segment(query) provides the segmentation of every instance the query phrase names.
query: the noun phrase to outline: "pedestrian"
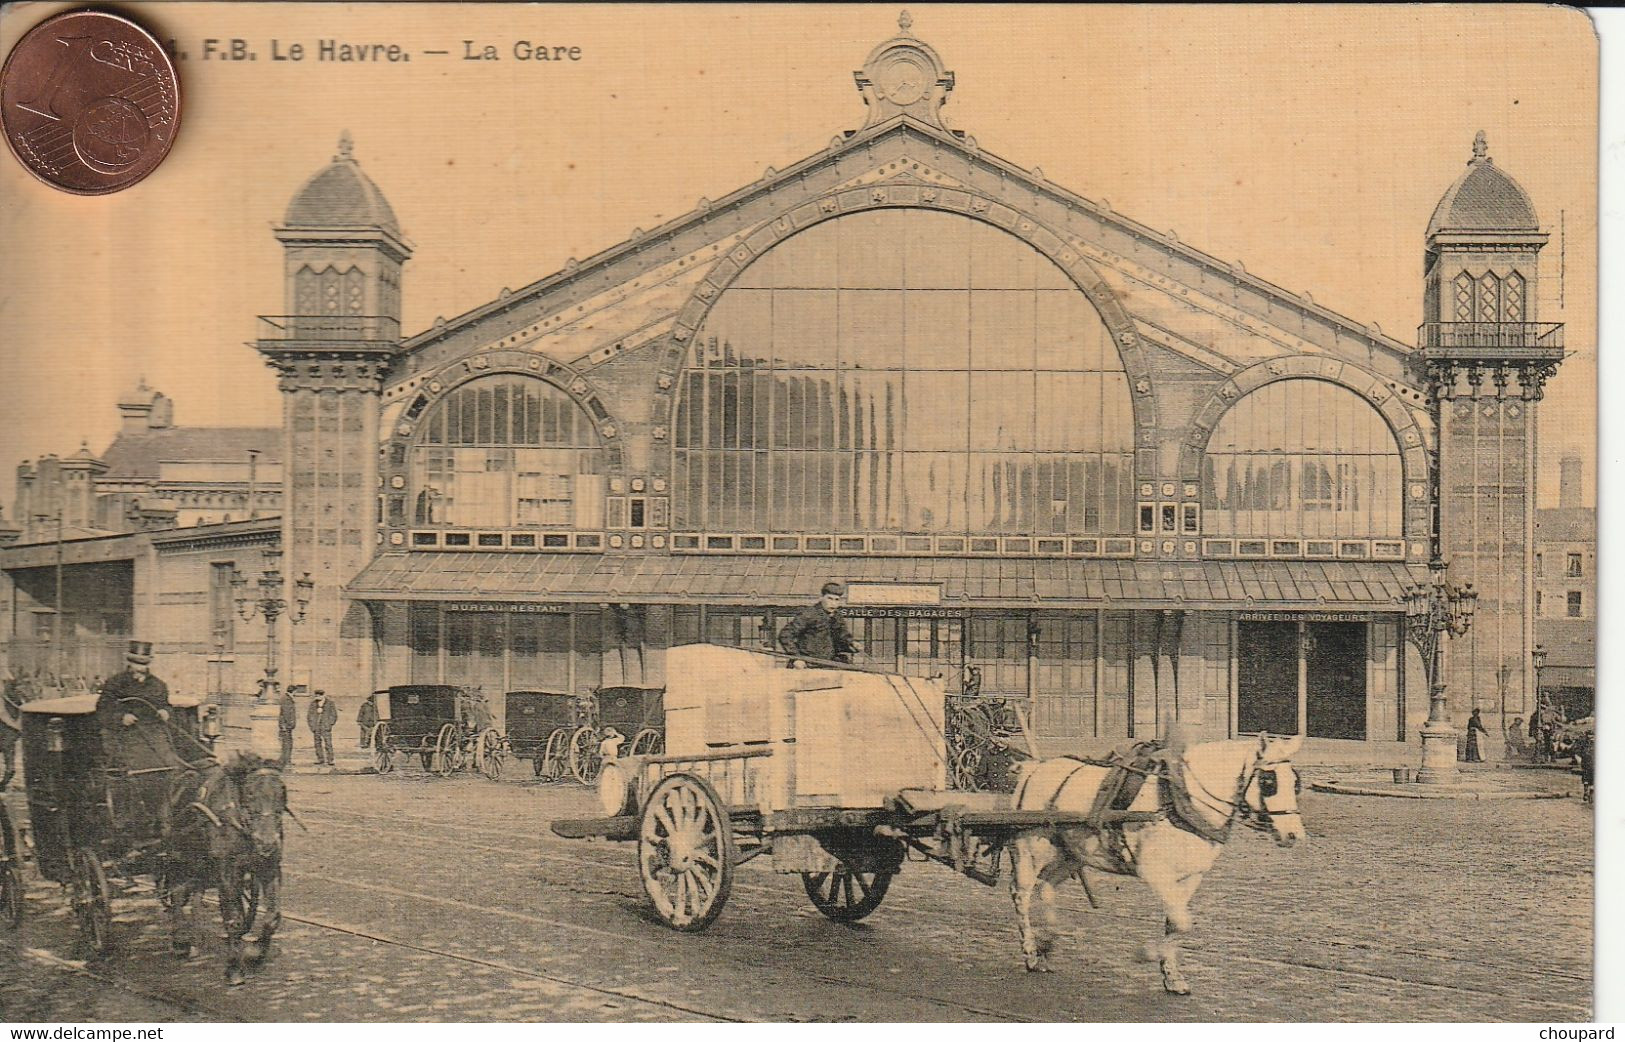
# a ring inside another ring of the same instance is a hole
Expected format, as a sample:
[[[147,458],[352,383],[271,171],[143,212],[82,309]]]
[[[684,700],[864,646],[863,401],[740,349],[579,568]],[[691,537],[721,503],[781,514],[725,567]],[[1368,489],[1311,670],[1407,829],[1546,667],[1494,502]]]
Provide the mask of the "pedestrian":
[[[117,725],[132,726],[138,719],[132,711],[137,705],[120,705],[122,700],[139,700],[155,711],[160,720],[167,721],[169,717],[169,691],[164,682],[151,673],[150,668],[153,657],[153,645],[149,642],[133,640],[128,643],[125,671],[110,678],[103,687],[96,704],[96,713],[104,733],[114,732]]]
[[[1465,760],[1471,763],[1484,763],[1483,746],[1478,736],[1482,734],[1487,742],[1488,732],[1481,718],[1481,710],[1475,707],[1472,711],[1467,726]]]
[[[793,666],[805,669],[807,659],[846,663],[852,662],[854,655],[861,653],[861,648],[848,629],[840,611],[845,589],[836,581],[823,584],[819,601],[800,610],[779,634],[779,643],[785,652],[794,657]]]
[[[379,719],[377,709],[376,692],[364,700],[358,712],[357,721],[360,733],[359,744],[362,749],[370,749],[372,737]]]
[[[332,740],[332,729],[336,725],[338,716],[336,704],[328,700],[324,690],[316,689],[307,711],[307,723],[313,735],[317,765],[335,766]]]
[[[285,690],[281,693],[278,723],[278,733],[280,744],[280,762],[283,769],[291,766],[293,757],[294,737],[298,716],[296,704],[291,690]]]

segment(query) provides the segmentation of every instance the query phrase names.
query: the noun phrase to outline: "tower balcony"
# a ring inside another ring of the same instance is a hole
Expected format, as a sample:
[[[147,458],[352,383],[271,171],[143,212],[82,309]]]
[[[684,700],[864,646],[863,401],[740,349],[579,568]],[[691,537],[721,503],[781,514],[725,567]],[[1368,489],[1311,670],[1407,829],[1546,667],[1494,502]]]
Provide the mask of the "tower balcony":
[[[1465,362],[1557,362],[1564,357],[1564,327],[1562,323],[1516,322],[1435,322],[1423,323],[1418,330],[1418,346],[1425,358],[1455,360]]]
[[[258,337],[254,346],[265,352],[319,349],[357,349],[373,351],[393,348],[401,340],[399,319],[391,316],[341,315],[258,316]]]

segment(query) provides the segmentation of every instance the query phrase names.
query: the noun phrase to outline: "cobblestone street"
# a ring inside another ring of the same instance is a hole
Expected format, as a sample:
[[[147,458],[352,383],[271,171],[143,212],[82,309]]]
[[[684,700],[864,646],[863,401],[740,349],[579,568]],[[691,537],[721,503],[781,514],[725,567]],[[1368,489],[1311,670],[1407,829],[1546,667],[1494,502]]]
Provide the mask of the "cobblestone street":
[[[960,1020],[1567,1020],[1587,1018],[1591,1007],[1592,815],[1578,800],[1457,802],[1303,794],[1311,842],[1288,851],[1240,830],[1194,901],[1197,926],[1185,960],[1196,994],[1184,999],[1164,995],[1154,967],[1135,958],[1161,925],[1149,892],[1137,881],[1091,876],[1103,908],[1093,912],[1076,885],[1060,892],[1062,937],[1054,976],[1024,973],[1007,888],[989,889],[930,864],[907,864],[880,911],[856,927],[828,922],[807,903],[798,879],[772,873],[765,859],[742,867],[727,911],[701,935],[672,933],[646,912],[631,845],[563,842],[546,831],[550,818],[594,814],[587,791],[575,786],[405,775],[294,776],[290,799],[311,832],[289,826],[285,918],[272,960],[239,989],[224,988],[215,924],[205,957],[184,965],[171,958],[159,906],[146,891],[116,900],[118,953],[89,966],[75,961],[74,925],[58,888],[29,871],[27,918],[20,932],[0,933],[0,1006],[12,1020]],[[1574,779],[1553,771],[1535,783],[1566,789]],[[20,818],[24,801],[14,791],[4,798]]]

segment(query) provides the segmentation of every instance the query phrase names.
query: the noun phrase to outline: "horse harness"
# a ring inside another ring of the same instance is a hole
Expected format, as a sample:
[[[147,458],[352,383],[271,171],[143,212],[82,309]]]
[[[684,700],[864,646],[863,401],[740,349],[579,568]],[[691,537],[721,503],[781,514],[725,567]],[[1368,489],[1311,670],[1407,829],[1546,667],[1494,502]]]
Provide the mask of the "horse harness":
[[[1258,779],[1261,801],[1277,795],[1279,782],[1275,768],[1254,762],[1251,770],[1239,776],[1235,795],[1228,799],[1211,792],[1186,773],[1182,760],[1157,741],[1144,741],[1102,760],[1073,755],[1064,757],[1077,763],[1077,767],[1063,778],[1046,803],[1045,810],[1055,810],[1068,786],[1087,766],[1108,769],[1082,826],[1100,836],[1112,858],[1127,866],[1133,863],[1121,825],[1166,819],[1172,825],[1209,842],[1225,844],[1236,821],[1253,830],[1270,831],[1270,811],[1252,807],[1244,797],[1252,779]],[[1149,779],[1158,785],[1158,810],[1154,812],[1130,810]],[[1215,825],[1200,810],[1199,803],[1225,815],[1224,825]]]

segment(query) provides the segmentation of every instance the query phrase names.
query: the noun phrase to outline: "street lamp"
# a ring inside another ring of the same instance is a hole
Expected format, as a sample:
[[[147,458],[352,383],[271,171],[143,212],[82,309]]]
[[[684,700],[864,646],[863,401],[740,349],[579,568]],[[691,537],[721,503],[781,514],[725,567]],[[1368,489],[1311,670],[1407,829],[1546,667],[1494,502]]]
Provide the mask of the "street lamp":
[[[1542,673],[1547,657],[1547,650],[1540,644],[1536,644],[1530,652],[1535,679],[1534,690],[1537,708],[1541,702],[1541,681]]]
[[[1420,654],[1429,688],[1429,715],[1422,728],[1422,765],[1416,778],[1421,783],[1448,784],[1456,780],[1456,732],[1449,720],[1445,693],[1444,668],[1446,641],[1463,635],[1470,629],[1478,596],[1471,583],[1460,585],[1448,581],[1446,563],[1437,552],[1430,560],[1428,581],[1406,587],[1403,592],[1407,637]]]
[[[247,622],[261,615],[267,622],[267,653],[265,677],[256,700],[263,701],[277,687],[276,632],[278,618],[286,613],[292,626],[303,622],[311,599],[314,584],[307,571],[294,584],[295,599],[291,607],[283,594],[283,575],[280,567],[281,551],[275,548],[264,551],[265,567],[253,586],[240,570],[233,569],[231,584],[238,614]]]

